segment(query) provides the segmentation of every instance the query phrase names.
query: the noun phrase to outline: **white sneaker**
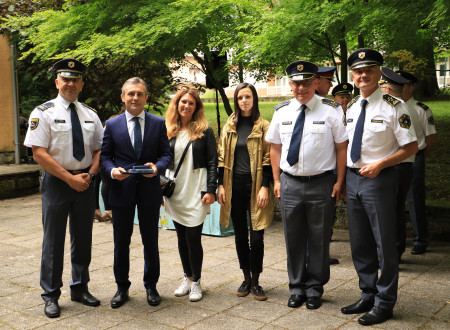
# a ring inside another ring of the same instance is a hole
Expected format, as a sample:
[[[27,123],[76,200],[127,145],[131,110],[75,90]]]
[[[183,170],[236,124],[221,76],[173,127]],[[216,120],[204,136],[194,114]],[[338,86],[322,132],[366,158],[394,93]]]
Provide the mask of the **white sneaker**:
[[[174,291],[174,295],[178,297],[186,295],[189,293],[191,286],[193,282],[189,279],[186,277],[185,277],[181,285]]]
[[[195,302],[201,300],[202,298],[202,289],[200,284],[200,280],[196,281],[198,282],[192,282],[190,289],[189,299],[191,302]]]

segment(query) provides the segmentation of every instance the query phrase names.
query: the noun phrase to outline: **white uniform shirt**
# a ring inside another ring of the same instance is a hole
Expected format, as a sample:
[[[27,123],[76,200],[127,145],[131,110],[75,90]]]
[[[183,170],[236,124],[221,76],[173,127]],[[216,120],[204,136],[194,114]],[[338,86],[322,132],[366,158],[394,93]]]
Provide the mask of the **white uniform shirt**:
[[[424,103],[419,102],[413,98],[411,98],[405,103],[417,112],[419,117],[419,120],[421,124],[421,128],[425,136],[436,134],[436,130],[434,120],[433,114],[430,108],[423,104]],[[422,149],[419,145],[419,151],[426,147],[426,143]]]
[[[289,104],[280,108],[275,112],[266,136],[266,141],[276,144],[281,144],[282,146],[280,165],[281,170],[295,176],[308,176],[317,175],[336,168],[336,158],[335,143],[343,143],[348,139],[343,121],[343,111],[340,106],[336,107],[323,103],[323,97],[314,95],[312,99],[306,104],[304,129],[299,152],[299,161],[291,167],[286,160],[295,123],[300,112],[301,103],[295,98],[291,100]]]
[[[24,145],[31,148],[33,145],[46,148],[50,156],[64,168],[68,170],[78,170],[88,168],[92,163],[92,156],[94,151],[101,149],[103,136],[103,128],[100,119],[93,110],[88,108],[77,101],[72,103],[75,104],[82,129],[85,149],[85,155],[83,159],[79,161],[73,157],[71,111],[69,107],[70,103],[58,94],[58,97],[34,109],[30,116],[29,122],[29,126],[25,140]]]
[[[405,103],[388,95],[390,99],[399,102],[395,107],[382,98],[384,94],[379,88],[367,98],[368,103],[366,107],[366,113],[361,148],[361,158],[353,163],[350,156],[355,129],[361,110],[361,103],[362,97],[360,97],[350,105],[346,112],[347,124],[347,130],[349,141],[347,152],[347,167],[360,168],[374,162],[385,158],[393,154],[398,150],[399,146],[403,146],[417,140],[411,120],[407,109]]]

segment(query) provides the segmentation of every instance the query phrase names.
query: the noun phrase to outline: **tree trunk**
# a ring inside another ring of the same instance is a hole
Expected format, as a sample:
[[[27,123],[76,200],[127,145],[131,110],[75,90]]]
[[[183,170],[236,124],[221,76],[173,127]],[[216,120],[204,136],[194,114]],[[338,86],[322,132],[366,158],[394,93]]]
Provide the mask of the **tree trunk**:
[[[341,36],[339,40],[339,44],[341,53],[341,74],[340,81],[341,83],[348,82],[348,64],[347,60],[348,54],[348,49],[347,44],[345,39],[346,33],[345,26],[342,26],[341,32],[342,32]]]
[[[415,50],[415,55],[416,55],[427,60],[427,63],[424,69],[423,74],[419,77],[419,81],[415,89],[414,95],[418,99],[432,97],[439,91],[439,88],[437,80],[435,63],[434,60],[434,49],[432,40],[428,40],[423,43],[421,48]]]

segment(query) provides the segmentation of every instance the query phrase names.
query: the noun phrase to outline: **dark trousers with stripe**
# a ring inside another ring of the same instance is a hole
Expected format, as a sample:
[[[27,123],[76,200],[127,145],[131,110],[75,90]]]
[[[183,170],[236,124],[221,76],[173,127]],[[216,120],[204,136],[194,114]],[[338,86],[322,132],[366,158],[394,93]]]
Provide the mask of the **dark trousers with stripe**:
[[[95,186],[93,181],[87,190],[82,192],[75,191],[66,183],[44,170],[41,180],[43,237],[40,284],[44,291],[42,297],[45,301],[59,298],[61,293],[64,258],[64,249],[67,221],[69,217],[69,227],[71,246],[72,279],[70,283],[71,288],[86,286],[90,279],[88,270],[91,259],[92,235],[93,218],[95,207]]]
[[[374,178],[365,177],[355,173],[349,169],[347,173],[346,183],[347,191],[347,209],[350,239],[353,262],[359,277],[359,285],[362,292],[361,299],[374,301],[375,306],[388,310],[392,310],[397,300],[398,276],[398,261],[396,243],[396,226],[395,215],[398,184],[394,168],[390,167],[383,170]],[[381,271],[378,276],[379,266]]]

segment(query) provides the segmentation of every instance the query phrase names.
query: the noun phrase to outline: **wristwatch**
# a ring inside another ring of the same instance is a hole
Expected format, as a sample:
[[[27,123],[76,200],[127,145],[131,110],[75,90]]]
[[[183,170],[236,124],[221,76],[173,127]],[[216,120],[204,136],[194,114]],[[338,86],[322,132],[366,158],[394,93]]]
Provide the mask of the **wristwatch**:
[[[92,182],[94,180],[95,176],[95,175],[89,172],[87,173],[90,177]]]

